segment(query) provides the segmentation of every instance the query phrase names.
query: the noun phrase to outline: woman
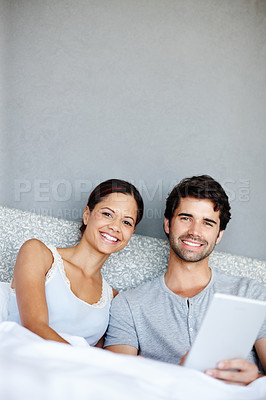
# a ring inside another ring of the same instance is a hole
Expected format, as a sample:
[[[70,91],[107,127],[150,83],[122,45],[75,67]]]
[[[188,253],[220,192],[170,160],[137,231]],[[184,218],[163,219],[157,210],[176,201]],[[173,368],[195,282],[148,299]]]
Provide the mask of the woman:
[[[84,337],[90,345],[102,345],[101,339],[105,333],[108,323],[110,302],[117,292],[109,286],[101,274],[101,269],[110,254],[122,250],[128,243],[143,215],[143,201],[137,189],[131,184],[122,180],[110,179],[97,186],[91,194],[83,214],[83,223],[80,229],[82,233],[82,238],[76,246],[68,248],[56,248],[52,246],[48,246],[36,239],[32,239],[24,243],[19,252],[14,270],[8,309],[8,320],[17,322],[43,338],[60,342],[69,343],[64,334],[74,336]]]

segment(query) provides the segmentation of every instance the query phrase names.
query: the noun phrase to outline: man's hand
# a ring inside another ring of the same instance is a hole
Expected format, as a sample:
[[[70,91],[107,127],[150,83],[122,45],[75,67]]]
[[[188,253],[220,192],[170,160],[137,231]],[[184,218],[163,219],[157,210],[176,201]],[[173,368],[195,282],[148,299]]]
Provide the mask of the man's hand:
[[[242,359],[234,359],[222,361],[217,364],[217,369],[209,369],[205,371],[206,374],[218,379],[222,380],[228,383],[240,385],[247,385],[255,380],[261,376],[258,372],[258,367],[254,364],[246,360]]]
[[[183,366],[186,358],[189,352],[188,350],[182,357],[179,365],[182,366]]]

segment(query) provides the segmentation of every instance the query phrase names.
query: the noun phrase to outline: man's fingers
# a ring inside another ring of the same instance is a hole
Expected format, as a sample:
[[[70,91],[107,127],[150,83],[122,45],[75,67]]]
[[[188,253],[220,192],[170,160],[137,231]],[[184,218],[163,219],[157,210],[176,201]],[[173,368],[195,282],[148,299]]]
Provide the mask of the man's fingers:
[[[227,360],[219,362],[216,369],[210,369],[205,371],[206,374],[218,379],[223,380],[230,383],[241,384],[247,385],[259,377],[258,369],[256,365],[246,360],[240,359],[234,359],[232,360]]]
[[[247,371],[251,372],[251,371],[255,372],[255,370],[258,374],[258,369],[256,365],[244,359],[232,359],[230,360],[226,360],[222,361],[217,364],[217,368],[220,369],[224,370],[229,369],[233,369],[241,371]]]
[[[218,379],[225,381],[229,383],[240,384],[246,384],[250,383],[250,381],[247,376],[243,376],[241,373],[233,371],[214,369],[215,370],[208,370],[207,369],[206,374],[215,378]]]

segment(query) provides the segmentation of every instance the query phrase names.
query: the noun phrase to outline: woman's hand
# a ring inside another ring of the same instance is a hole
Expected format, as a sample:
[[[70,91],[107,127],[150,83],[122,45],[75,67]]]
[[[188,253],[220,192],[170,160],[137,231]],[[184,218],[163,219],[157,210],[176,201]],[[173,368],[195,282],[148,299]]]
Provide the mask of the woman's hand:
[[[209,369],[205,371],[206,374],[213,377],[224,381],[228,383],[240,385],[247,385],[255,380],[261,376],[258,372],[258,367],[254,364],[244,359],[234,359],[222,361],[217,364],[217,369]]]

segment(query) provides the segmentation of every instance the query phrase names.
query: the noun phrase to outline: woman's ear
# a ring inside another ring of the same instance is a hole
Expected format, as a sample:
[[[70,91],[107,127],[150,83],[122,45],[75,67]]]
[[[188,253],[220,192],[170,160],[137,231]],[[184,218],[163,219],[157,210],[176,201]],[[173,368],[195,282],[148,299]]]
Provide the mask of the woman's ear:
[[[90,216],[91,211],[90,210],[88,206],[87,205],[83,213],[83,221],[84,225],[87,225],[89,216]]]

